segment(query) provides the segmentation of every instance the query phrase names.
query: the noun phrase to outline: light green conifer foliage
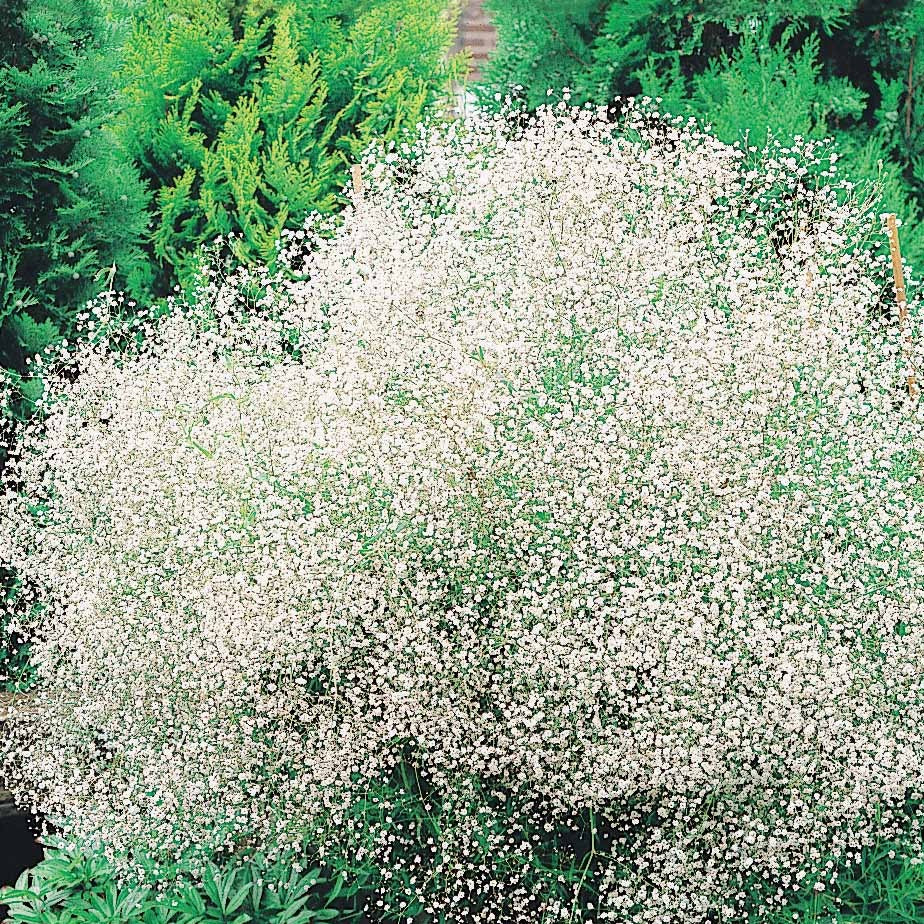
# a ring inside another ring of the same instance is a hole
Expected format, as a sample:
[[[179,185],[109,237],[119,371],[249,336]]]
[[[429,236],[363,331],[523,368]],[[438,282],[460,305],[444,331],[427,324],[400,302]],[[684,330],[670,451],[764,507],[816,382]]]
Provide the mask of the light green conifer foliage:
[[[120,132],[154,191],[157,206],[151,246],[160,266],[158,283],[161,292],[193,273],[200,245],[220,236],[228,241],[231,254],[239,261],[270,260],[282,229],[300,226],[309,210],[332,211],[338,205],[349,165],[373,139],[396,140],[420,121],[429,105],[440,98],[459,65],[446,56],[454,35],[454,9],[440,0],[326,0],[311,4],[247,0],[234,6],[223,0],[169,0],[143,8],[127,51],[123,76],[129,105]]]

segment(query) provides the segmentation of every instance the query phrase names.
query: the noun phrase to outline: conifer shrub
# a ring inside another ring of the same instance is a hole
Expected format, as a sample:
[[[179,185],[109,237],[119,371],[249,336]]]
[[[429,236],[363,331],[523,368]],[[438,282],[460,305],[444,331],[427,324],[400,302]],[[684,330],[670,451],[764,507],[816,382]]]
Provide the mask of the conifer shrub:
[[[127,109],[120,123],[120,134],[154,193],[156,208],[151,244],[159,268],[158,291],[165,295],[179,278],[187,282],[194,275],[199,246],[223,236],[236,260],[253,263],[272,259],[282,229],[300,227],[309,211],[331,212],[344,201],[339,195],[349,166],[373,138],[393,140],[417,125],[429,105],[441,98],[458,64],[446,57],[454,36],[454,5],[440,0],[330,0],[302,3],[253,0],[169,0],[145,5],[136,13],[134,35],[127,45],[122,76]]]
[[[527,119],[484,116],[422,130],[406,158],[387,147],[366,160],[367,196],[338,225],[321,215],[286,240],[285,273],[212,267],[191,303],[127,327],[109,320],[109,299],[97,302],[85,341],[47,362],[43,417],[19,428],[0,508],[0,558],[21,580],[17,628],[30,640],[39,693],[5,730],[0,771],[24,802],[43,812],[73,848],[101,850],[124,870],[155,849],[165,870],[306,848],[320,865],[364,869],[370,897],[361,910],[369,921],[748,921],[786,913],[789,899],[828,896],[883,842],[910,869],[921,858],[924,640],[924,426],[906,379],[920,361],[916,297],[904,324],[880,302],[883,267],[864,245],[879,230],[876,203],[859,202],[838,184],[828,148],[813,142],[764,150],[760,164],[688,124],[630,108],[620,123],[563,105]],[[799,181],[809,169],[827,174],[819,188]]]
[[[916,0],[799,0],[785,3],[736,0],[703,3],[692,0],[576,0],[565,5],[554,0],[488,0],[498,32],[498,49],[486,72],[486,101],[516,85],[531,108],[546,102],[549,89],[571,88],[574,100],[608,103],[617,95],[641,94],[660,99],[662,108],[675,114],[694,115],[726,142],[744,141],[762,148],[769,130],[787,143],[795,137],[835,137],[845,158],[846,176],[856,182],[879,186],[883,207],[906,218],[905,249],[915,261],[924,257],[924,232],[919,228],[924,211],[924,5]]]
[[[147,223],[145,191],[134,168],[107,128],[116,105],[112,75],[120,36],[118,23],[108,20],[94,0],[3,0],[0,9],[4,38],[0,48],[0,260],[0,365],[23,372],[26,358],[74,330],[75,318],[85,302],[110,285],[140,296],[146,292],[148,274],[141,242]],[[25,380],[18,413],[26,413],[41,384]]]

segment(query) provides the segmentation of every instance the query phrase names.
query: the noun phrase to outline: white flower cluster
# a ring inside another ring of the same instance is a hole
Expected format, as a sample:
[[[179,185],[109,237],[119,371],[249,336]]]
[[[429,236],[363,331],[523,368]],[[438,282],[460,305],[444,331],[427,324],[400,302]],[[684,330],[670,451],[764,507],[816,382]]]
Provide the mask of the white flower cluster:
[[[919,832],[924,761],[924,508],[921,411],[903,387],[910,356],[877,263],[860,245],[876,223],[840,186],[816,183],[824,148],[746,153],[638,107],[615,125],[598,112],[557,107],[528,120],[483,116],[422,130],[414,146],[368,158],[366,195],[335,230],[321,222],[289,243],[287,276],[211,275],[193,309],[146,323],[141,347],[100,333],[49,376],[45,420],[25,428],[6,471],[0,519],[0,557],[21,576],[35,615],[16,626],[31,633],[40,704],[7,731],[1,772],[72,838],[122,852],[153,845],[165,852],[310,843],[379,865],[382,887],[370,915],[442,914],[445,921],[693,922],[744,919],[749,903],[778,907],[796,889],[824,885],[869,842]],[[404,820],[411,786],[385,786],[399,770],[414,781],[426,824]]]

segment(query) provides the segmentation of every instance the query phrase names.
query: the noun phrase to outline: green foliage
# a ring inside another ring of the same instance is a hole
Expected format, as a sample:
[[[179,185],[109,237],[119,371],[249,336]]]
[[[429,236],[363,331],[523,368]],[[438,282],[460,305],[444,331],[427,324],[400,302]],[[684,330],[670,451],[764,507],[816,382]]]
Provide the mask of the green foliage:
[[[160,267],[158,286],[161,293],[193,274],[200,245],[221,235],[238,261],[271,260],[281,230],[300,226],[310,209],[329,213],[340,204],[348,162],[356,160],[372,139],[396,140],[420,121],[426,107],[438,97],[457,66],[444,60],[455,28],[444,0],[326,0],[308,5],[274,0],[171,0],[146,5],[137,17],[122,73],[128,107],[118,130],[155,194],[157,207],[151,246]]]
[[[795,29],[790,26],[776,44],[758,34],[745,34],[733,54],[722,52],[691,85],[683,78],[678,54],[669,70],[659,70],[651,59],[638,73],[643,93],[655,97],[663,97],[672,111],[691,113],[710,123],[720,137],[732,139],[747,138],[753,143],[764,144],[768,130],[781,137],[824,137],[828,132],[828,126],[838,120],[859,119],[863,114],[867,95],[844,79],[823,80],[818,59],[819,39],[811,33],[798,49],[791,47]],[[772,123],[768,124],[768,111],[773,112]]]
[[[322,865],[290,852],[270,861],[264,855],[209,864],[196,880],[181,875],[166,884],[154,884],[154,878],[178,873],[141,862],[136,879],[119,878],[113,866],[99,853],[52,848],[38,866],[22,874],[13,888],[0,889],[0,904],[8,904],[10,924],[308,924],[325,921],[358,924],[434,920],[420,907],[400,902],[404,885],[399,877],[379,876],[369,862],[359,860],[355,851]],[[838,863],[837,886],[820,892],[808,886],[793,894],[788,905],[762,918],[772,924],[916,924],[924,914],[924,866],[907,859],[893,842],[883,841],[864,850],[857,864]],[[575,828],[531,829],[523,833],[536,845],[532,874],[538,887],[559,894],[565,904],[595,899],[586,874],[597,860],[594,831],[597,822],[592,812]],[[426,851],[425,841],[437,833],[441,822],[439,807],[413,783],[406,780],[407,788],[387,786],[353,810],[364,819],[370,836],[391,829],[396,851]],[[492,820],[475,801],[467,808],[489,828]],[[401,915],[379,909],[397,906],[402,908]]]
[[[74,317],[86,300],[113,282],[140,296],[147,285],[146,263],[140,243],[147,222],[145,192],[137,174],[107,128],[115,104],[114,61],[120,39],[118,23],[107,21],[94,0],[1,0],[0,11],[5,35],[0,50],[0,249],[0,365],[22,370],[25,358],[72,331]]]
[[[9,691],[21,691],[29,688],[34,679],[34,671],[29,662],[29,646],[10,623],[10,617],[0,620],[0,690]],[[5,613],[16,612],[16,603],[20,598],[21,587],[14,574],[5,569],[0,569],[0,602],[6,605]]]
[[[505,92],[509,84],[521,86],[529,106],[535,107],[546,102],[546,90],[573,86],[575,77],[588,69],[591,63],[590,47],[594,36],[601,26],[607,3],[602,0],[487,0],[486,5],[498,30],[498,45],[486,68],[485,83],[492,91]],[[648,0],[639,0],[638,7],[645,6]]]
[[[573,101],[607,103],[619,95],[645,95],[660,99],[663,111],[698,117],[724,140],[762,144],[770,131],[784,143],[794,137],[835,137],[843,158],[841,170],[857,183],[878,188],[885,210],[897,212],[903,218],[902,244],[907,256],[919,262],[924,255],[924,231],[919,227],[924,205],[924,5],[916,0],[799,0],[795,2],[740,0],[578,0],[563,4],[548,0],[496,0],[492,6],[499,33],[498,50],[487,71],[485,99],[518,84],[529,107],[545,103],[550,87],[556,97],[563,86],[571,88]]]
[[[291,854],[272,861],[261,855],[233,864],[207,866],[199,882],[180,880],[162,888],[147,883],[143,876],[137,881],[120,881],[111,865],[99,854],[85,854],[54,850],[38,866],[22,875],[13,889],[0,890],[0,901],[9,905],[9,920],[18,924],[214,924],[310,924],[327,921],[349,922],[361,920],[360,904],[364,896],[358,880],[347,882],[344,876],[322,867],[300,868]]]
[[[769,924],[917,924],[924,915],[924,866],[910,860],[891,842],[883,841],[863,851],[858,864],[837,864],[839,875],[835,887],[821,892],[806,888],[795,894],[788,907],[765,918]]]

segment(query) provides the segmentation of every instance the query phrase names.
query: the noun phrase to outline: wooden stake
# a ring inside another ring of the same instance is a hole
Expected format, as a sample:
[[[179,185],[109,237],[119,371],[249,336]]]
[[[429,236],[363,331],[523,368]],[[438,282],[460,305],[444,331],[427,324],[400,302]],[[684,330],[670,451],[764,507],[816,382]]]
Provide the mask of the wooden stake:
[[[903,341],[905,358],[910,360],[912,343],[910,333],[905,332],[909,316],[901,255],[895,214],[887,214],[887,229],[889,238],[891,259],[899,317],[899,322]],[[920,390],[915,375],[909,372],[906,381],[909,394],[912,398],[917,398]]]
[[[359,164],[352,164],[351,171],[355,203],[358,204],[363,198],[363,188],[362,169]]]

